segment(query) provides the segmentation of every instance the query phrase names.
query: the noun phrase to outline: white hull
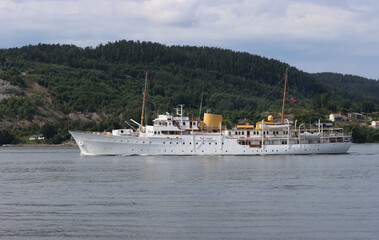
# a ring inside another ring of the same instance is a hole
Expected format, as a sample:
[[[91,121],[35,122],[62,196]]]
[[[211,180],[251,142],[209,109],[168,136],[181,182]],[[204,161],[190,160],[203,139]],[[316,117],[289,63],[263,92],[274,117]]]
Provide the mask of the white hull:
[[[346,142],[335,142],[304,144],[287,144],[265,145],[258,146],[242,145],[238,144],[236,138],[228,138],[223,135],[216,133],[181,135],[166,137],[142,137],[122,136],[106,135],[78,132],[70,132],[80,148],[81,154],[86,155],[261,155],[284,154],[323,154],[346,153],[349,149],[352,143],[350,141]]]

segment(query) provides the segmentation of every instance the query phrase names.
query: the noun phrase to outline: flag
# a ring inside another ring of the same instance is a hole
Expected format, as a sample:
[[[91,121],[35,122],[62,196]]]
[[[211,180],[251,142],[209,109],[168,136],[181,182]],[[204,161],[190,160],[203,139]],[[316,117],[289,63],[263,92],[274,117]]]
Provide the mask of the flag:
[[[290,101],[296,104],[297,104],[297,99],[296,99],[291,95],[290,97]]]

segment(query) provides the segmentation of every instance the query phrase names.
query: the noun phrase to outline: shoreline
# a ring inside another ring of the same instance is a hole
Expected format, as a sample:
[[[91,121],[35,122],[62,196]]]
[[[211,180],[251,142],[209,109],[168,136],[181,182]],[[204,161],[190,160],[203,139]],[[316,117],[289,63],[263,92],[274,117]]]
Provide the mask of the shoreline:
[[[26,144],[5,144],[1,146],[3,147],[73,147],[77,146],[76,142],[71,140],[60,144],[50,144],[44,143]],[[354,143],[352,144],[358,145],[379,144],[379,143]]]
[[[37,147],[58,147],[63,146],[61,147],[68,146],[77,146],[76,142],[69,140],[71,141],[67,141],[60,144],[54,144],[42,143],[24,144],[5,144],[1,146],[3,147]]]

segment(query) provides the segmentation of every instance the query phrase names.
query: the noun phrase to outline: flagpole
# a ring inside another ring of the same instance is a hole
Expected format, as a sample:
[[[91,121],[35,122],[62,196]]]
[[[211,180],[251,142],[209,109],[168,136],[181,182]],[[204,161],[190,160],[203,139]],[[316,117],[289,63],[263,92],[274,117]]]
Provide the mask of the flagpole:
[[[281,124],[283,124],[284,113],[285,101],[286,90],[287,80],[288,67],[286,68],[285,79],[284,91],[283,100],[282,112],[281,119]]]

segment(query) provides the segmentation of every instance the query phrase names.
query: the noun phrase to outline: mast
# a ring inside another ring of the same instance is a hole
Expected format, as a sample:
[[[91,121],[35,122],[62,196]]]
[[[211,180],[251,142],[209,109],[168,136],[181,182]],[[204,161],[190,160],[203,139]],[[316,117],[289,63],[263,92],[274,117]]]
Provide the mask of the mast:
[[[281,124],[283,124],[284,111],[285,103],[286,87],[287,83],[287,79],[288,67],[286,68],[285,79],[284,91],[283,98],[283,102],[282,111],[281,120]]]
[[[142,132],[142,131],[144,116],[145,100],[146,95],[147,81],[147,73],[146,71],[145,85],[144,90],[143,101],[142,110],[141,119],[140,132]]]
[[[200,105],[199,114],[198,123],[200,123],[201,116],[201,112],[202,104],[203,96],[204,88],[203,88],[201,96],[201,101]]]

